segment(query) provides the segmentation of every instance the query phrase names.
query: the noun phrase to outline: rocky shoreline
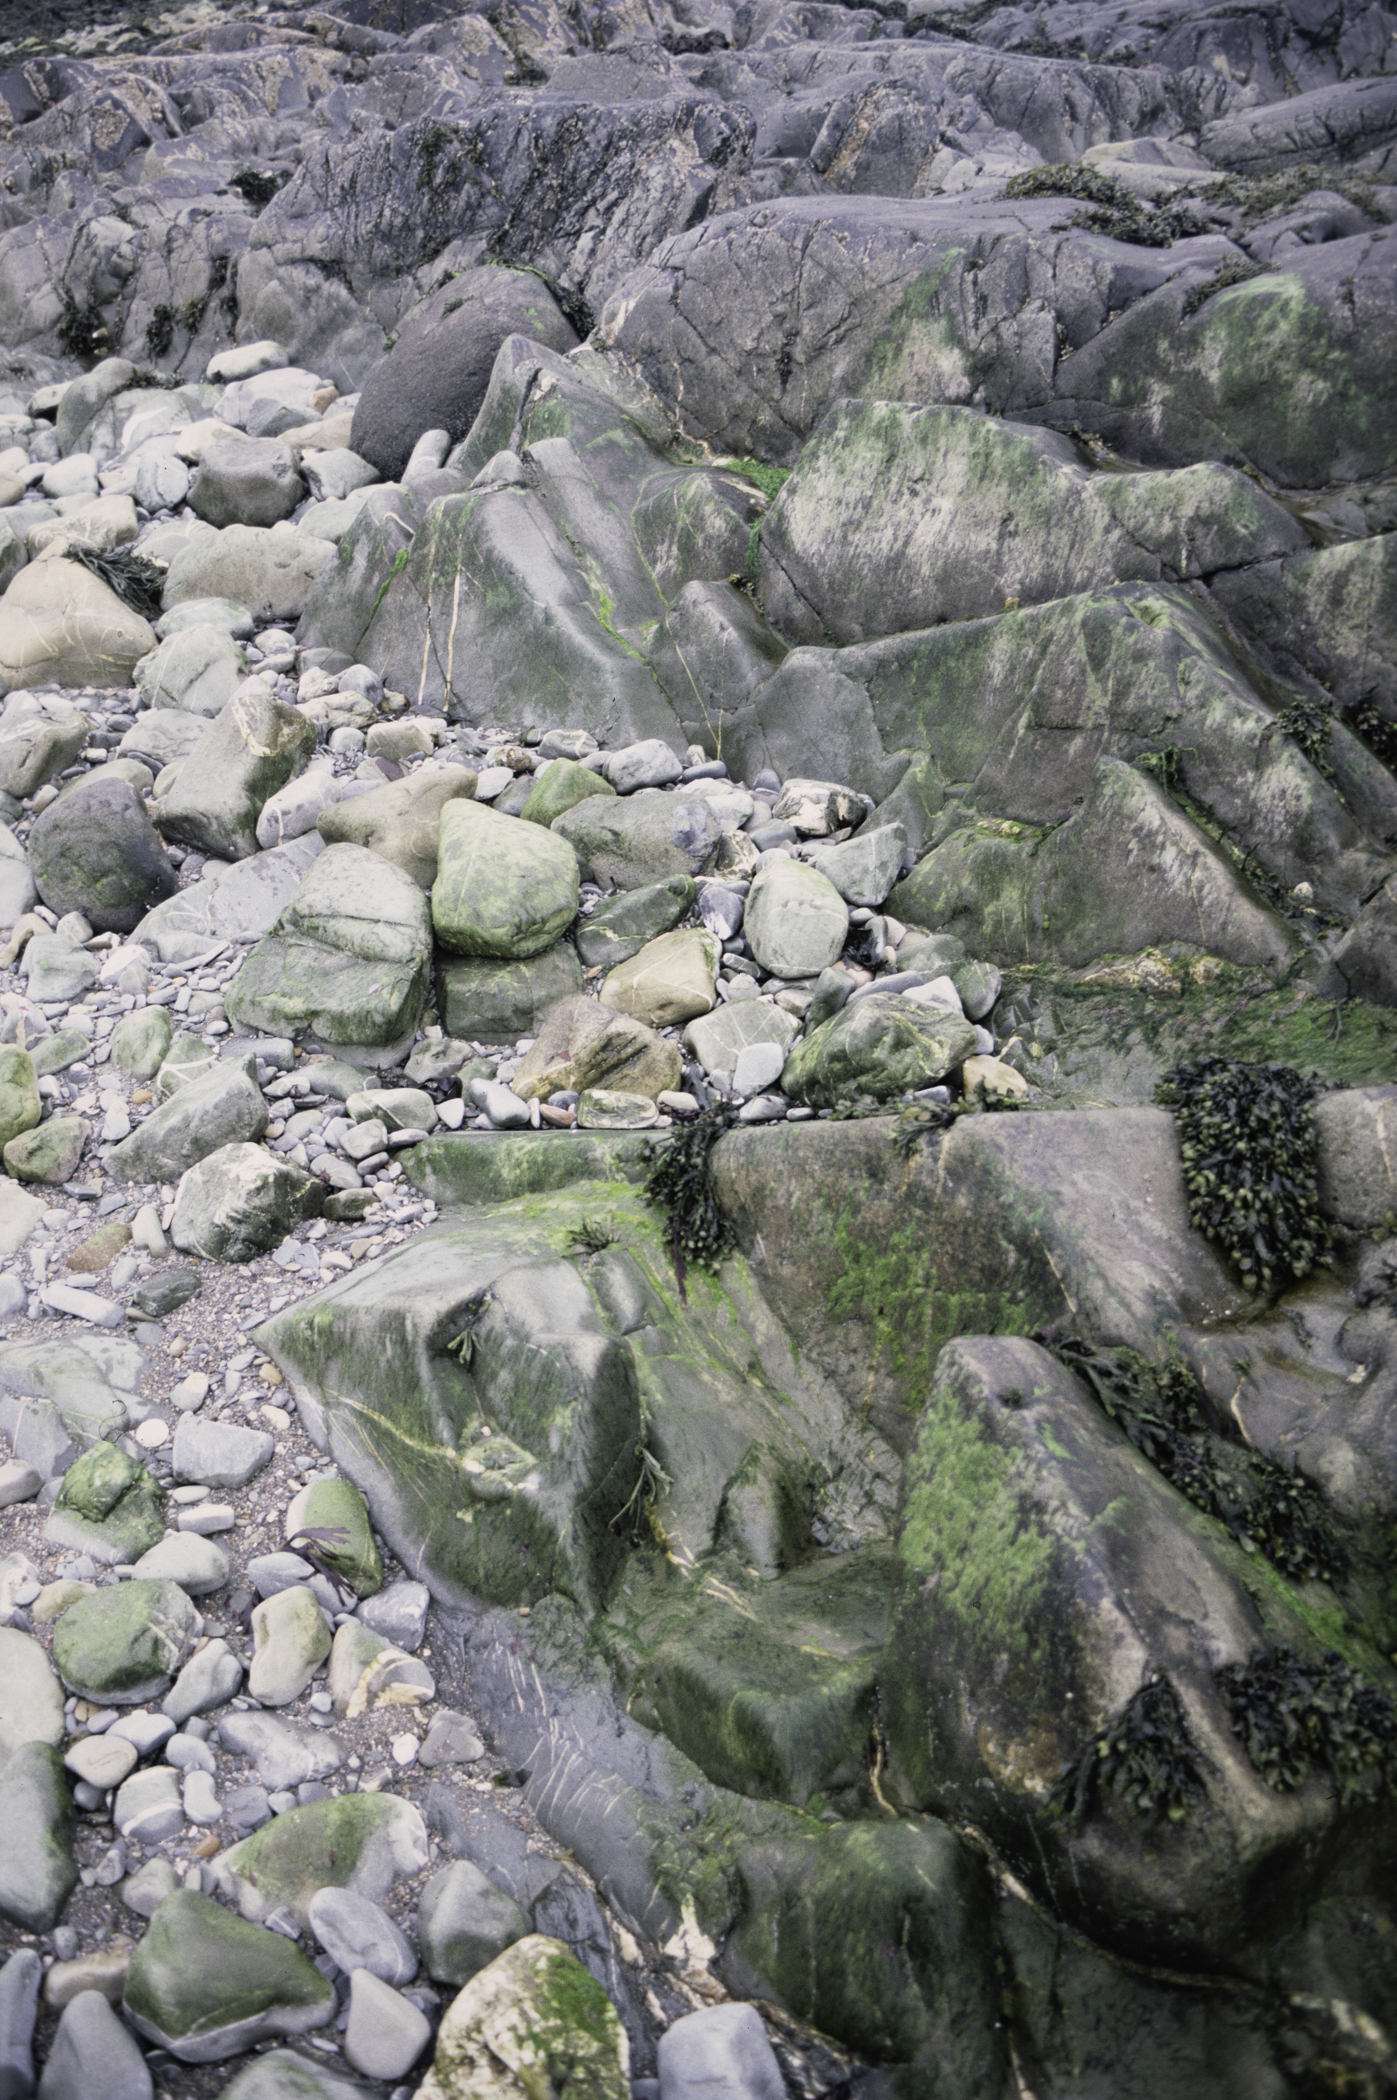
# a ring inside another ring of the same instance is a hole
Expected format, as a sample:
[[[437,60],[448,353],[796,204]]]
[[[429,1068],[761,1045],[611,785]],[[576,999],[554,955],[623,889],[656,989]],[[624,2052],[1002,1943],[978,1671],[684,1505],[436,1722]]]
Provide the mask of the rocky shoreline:
[[[820,0],[352,0],[311,7],[15,7],[0,45],[0,2100],[808,2100],[1379,2099],[1397,2089],[1397,1582],[1397,1154],[1397,17],[1380,5],[833,5]]]

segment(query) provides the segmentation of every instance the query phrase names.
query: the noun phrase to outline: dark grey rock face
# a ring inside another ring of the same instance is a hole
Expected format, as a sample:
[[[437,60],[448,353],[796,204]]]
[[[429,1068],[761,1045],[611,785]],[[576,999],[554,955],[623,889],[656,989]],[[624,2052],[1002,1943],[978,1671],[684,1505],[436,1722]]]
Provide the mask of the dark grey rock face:
[[[399,343],[365,378],[352,429],[351,446],[390,480],[399,477],[418,438],[429,429],[444,429],[453,445],[466,436],[483,402],[497,352],[507,336],[518,333],[561,353],[573,348],[579,339],[540,277],[529,273],[481,269],[465,272],[405,319]]]

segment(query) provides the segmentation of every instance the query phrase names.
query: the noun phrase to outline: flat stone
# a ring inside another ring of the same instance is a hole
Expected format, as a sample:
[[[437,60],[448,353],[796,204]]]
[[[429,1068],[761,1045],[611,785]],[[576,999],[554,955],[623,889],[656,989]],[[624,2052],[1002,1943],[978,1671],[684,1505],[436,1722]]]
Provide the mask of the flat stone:
[[[659,1113],[655,1103],[649,1096],[614,1089],[588,1088],[580,1093],[576,1110],[578,1127],[582,1129],[641,1129],[653,1127],[659,1120]]]
[[[711,1010],[716,1000],[716,980],[720,951],[718,939],[705,928],[685,928],[662,935],[641,948],[634,957],[611,970],[603,983],[601,1003],[612,1010],[624,1012],[656,1029],[684,1023]]]
[[[296,1726],[272,1714],[252,1712],[227,1714],[219,1724],[219,1740],[230,1752],[254,1760],[261,1783],[273,1792],[293,1789],[309,1781],[324,1779],[342,1766],[346,1752],[340,1739],[326,1730]]]
[[[228,1491],[241,1490],[272,1458],[275,1447],[271,1434],[233,1424],[210,1421],[194,1415],[183,1415],[176,1429],[172,1458],[174,1471],[178,1479]]]
[[[66,1767],[80,1779],[103,1791],[120,1786],[134,1768],[138,1758],[135,1747],[123,1739],[104,1734],[82,1737],[67,1749],[64,1760]]]
[[[189,1596],[202,1596],[223,1587],[229,1578],[229,1562],[226,1554],[209,1539],[192,1533],[169,1533],[136,1562],[136,1576],[141,1579],[175,1581]]]
[[[74,1997],[63,2012],[51,2042],[39,2089],[42,2100],[92,2100],[99,2092],[104,2100],[151,2100],[153,2082],[140,2047],[101,1991],[87,1989]]]

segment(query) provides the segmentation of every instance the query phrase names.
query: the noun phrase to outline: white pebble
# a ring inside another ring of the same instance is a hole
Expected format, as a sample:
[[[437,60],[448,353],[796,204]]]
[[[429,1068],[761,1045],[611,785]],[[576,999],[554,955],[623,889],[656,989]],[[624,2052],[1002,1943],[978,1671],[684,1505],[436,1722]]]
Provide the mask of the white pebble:
[[[394,1739],[391,1748],[391,1753],[395,1762],[401,1766],[408,1767],[416,1761],[419,1748],[419,1739],[414,1733],[404,1733]]]

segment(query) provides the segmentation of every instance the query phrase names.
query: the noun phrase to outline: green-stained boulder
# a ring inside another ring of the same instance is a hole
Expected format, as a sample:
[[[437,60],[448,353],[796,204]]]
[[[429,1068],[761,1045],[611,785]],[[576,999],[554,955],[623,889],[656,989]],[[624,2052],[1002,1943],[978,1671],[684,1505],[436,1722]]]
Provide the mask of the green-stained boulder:
[[[126,2017],[144,2037],[188,2065],[222,2062],[268,2039],[298,2035],[325,2026],[334,2016],[337,2003],[334,1989],[292,1939],[237,1918],[205,1895],[179,1888],[160,1902],[130,1962],[122,2002]]]
[[[575,849],[583,879],[628,891],[651,887],[677,876],[694,877],[712,867],[724,831],[711,801],[678,793],[644,790],[615,800],[588,798],[555,820],[552,829]]]
[[[88,1134],[87,1123],[79,1116],[54,1116],[10,1140],[2,1149],[5,1171],[21,1181],[59,1187],[76,1176]]]
[[[25,1932],[47,1932],[56,1924],[79,1875],[72,1844],[72,1808],[61,1755],[51,1743],[30,1740],[16,1747],[0,1769],[0,1916]]]
[[[256,826],[262,807],[309,759],[317,742],[314,725],[296,708],[284,704],[259,680],[251,678],[203,730],[159,806],[163,834],[227,861],[245,860],[258,852]]]
[[[538,955],[522,961],[494,961],[481,958],[443,959],[438,975],[442,1022],[454,1036],[484,1043],[514,1043],[522,1035],[536,1035],[545,1016],[556,1004],[582,992],[583,975],[577,954],[568,941],[561,941]]]
[[[398,1880],[418,1873],[427,1861],[427,1830],[415,1805],[392,1793],[356,1793],[309,1803],[282,1815],[218,1856],[211,1866],[220,1890],[237,1904],[243,1918],[258,1922],[284,1903],[305,1926],[311,1897],[322,1887],[346,1887],[374,1902],[383,1902]]]
[[[331,805],[317,818],[317,830],[327,843],[349,843],[364,847],[402,869],[424,890],[430,889],[437,875],[441,809],[451,800],[474,798],[477,775],[469,768],[453,765],[444,767],[426,766],[398,781]]]
[[[246,1262],[278,1245],[298,1225],[321,1212],[325,1199],[325,1183],[260,1145],[237,1143],[224,1145],[190,1168],[179,1180],[170,1230],[173,1243],[180,1251],[223,1262]]]
[[[164,1497],[161,1488],[145,1467],[109,1441],[97,1441],[76,1460],[65,1475],[45,1528],[45,1542],[87,1555],[101,1564],[130,1564],[156,1544],[164,1534]]]
[[[438,870],[432,890],[432,919],[439,941],[451,952],[508,961],[522,960],[539,954],[555,943],[577,914],[579,876],[577,858],[567,841],[536,825],[503,816],[483,803],[460,801],[446,804],[441,813]]]
[[[145,1080],[151,1078],[163,1064],[170,1051],[173,1025],[165,1007],[147,1007],[123,1016],[111,1035],[111,1060],[135,1079]]]
[[[616,789],[595,770],[569,759],[561,758],[552,761],[534,783],[519,813],[524,821],[550,828],[555,819],[582,801],[594,796],[615,797]]]
[[[363,846],[336,843],[320,854],[283,910],[272,932],[257,943],[224,997],[230,1019],[251,1032],[314,1036],[328,1045],[384,1047],[396,1044],[415,1029],[426,993],[431,958],[431,924],[425,896],[411,875]]]
[[[1298,1783],[1277,1789],[1252,1762],[1223,1695],[1223,1679],[1269,1654],[1314,1665],[1333,1642],[1362,1679],[1391,1697],[1393,1671],[1310,1587],[1302,1594],[1163,1478],[1064,1364],[1028,1340],[980,1337],[952,1342],[942,1353],[908,1466],[899,1545],[901,1585],[881,1680],[893,1799],[957,1819],[968,1816],[1041,1897],[1098,1942],[1155,1965],[1258,1973],[1277,1937],[1332,1888],[1377,1887],[1397,1832],[1397,1810],[1371,1770],[1340,1790],[1305,1757]]]
[[[579,921],[575,938],[579,955],[587,968],[611,968],[630,959],[650,941],[672,929],[694,904],[697,892],[692,876],[679,874],[652,886],[630,890],[598,903],[590,915]]]
[[[26,1051],[9,1044],[0,1047],[0,1147],[36,1126],[40,1121],[41,1103],[33,1061]]]
[[[117,1182],[174,1181],[192,1166],[223,1146],[255,1141],[263,1135],[270,1117],[256,1080],[256,1058],[249,1056],[215,1064],[205,1073],[181,1086],[111,1151],[108,1170]]]
[[[880,1818],[817,1831],[808,1824],[741,1846],[734,1865],[741,1893],[731,1972],[741,1976],[744,1992],[781,2003],[866,2057],[890,2067],[893,2091],[969,2100],[998,2100],[1005,2071],[990,1880],[982,1856],[947,1826],[924,1818]]]
[[[535,1933],[517,1941],[468,1982],[449,2007],[439,2027],[433,2068],[419,2091],[419,2100],[518,2100],[524,2096],[566,2091],[571,2100],[629,2100],[629,2051],[625,2028],[607,1993],[561,1942]]]
[[[577,995],[557,1004],[548,1014],[510,1084],[523,1099],[546,1098],[555,1091],[603,1088],[645,1096],[653,1101],[660,1092],[678,1087],[683,1063],[677,1047],[630,1014],[617,1013],[601,1002]]]
[[[711,1010],[716,1002],[716,976],[721,950],[717,937],[705,928],[686,928],[665,934],[645,945],[629,960],[611,969],[602,988],[601,1003],[607,1008],[627,1014],[656,1029],[684,1023]]]
[[[162,1696],[193,1649],[199,1617],[184,1591],[171,1581],[132,1580],[81,1599],[62,1614],[55,1626],[53,1649],[55,1663],[69,1689],[100,1704],[137,1705]]]
[[[586,1182],[636,1183],[644,1180],[648,1170],[643,1150],[646,1141],[623,1136],[573,1137],[563,1146],[552,1142],[549,1133],[464,1132],[450,1136],[438,1135],[409,1150],[405,1173],[412,1186],[441,1204],[476,1204],[505,1202],[524,1195],[551,1191]]]
[[[873,993],[849,1003],[792,1048],[784,1069],[781,1086],[796,1100],[823,1107],[855,1097],[894,1102],[901,1094],[937,1083],[959,1067],[977,1048],[975,1027],[955,1012],[910,1001],[896,993]]]
[[[289,1549],[298,1551],[298,1541],[307,1544],[334,1575],[348,1583],[357,1597],[368,1597],[383,1587],[382,1559],[372,1533],[367,1506],[360,1491],[347,1479],[315,1481],[295,1495],[287,1511],[286,1533]]]

